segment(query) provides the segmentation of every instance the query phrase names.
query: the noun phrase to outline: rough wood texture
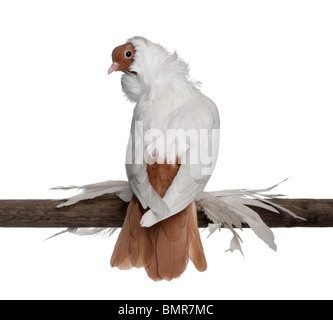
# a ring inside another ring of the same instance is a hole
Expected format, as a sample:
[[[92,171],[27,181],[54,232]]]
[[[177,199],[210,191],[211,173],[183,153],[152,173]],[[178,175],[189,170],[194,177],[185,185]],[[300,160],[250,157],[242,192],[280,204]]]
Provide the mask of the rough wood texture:
[[[60,208],[55,207],[63,201],[47,200],[0,200],[0,227],[121,227],[125,216],[126,210],[128,204],[113,196],[103,196],[95,199],[82,201],[72,206]],[[303,221],[292,217],[285,213],[277,214],[272,213],[260,208],[255,209],[269,227],[333,227],[333,199],[275,199],[274,202],[285,207],[300,216],[304,217],[308,221]],[[208,222],[203,213],[199,211],[198,218],[199,227],[206,227]]]

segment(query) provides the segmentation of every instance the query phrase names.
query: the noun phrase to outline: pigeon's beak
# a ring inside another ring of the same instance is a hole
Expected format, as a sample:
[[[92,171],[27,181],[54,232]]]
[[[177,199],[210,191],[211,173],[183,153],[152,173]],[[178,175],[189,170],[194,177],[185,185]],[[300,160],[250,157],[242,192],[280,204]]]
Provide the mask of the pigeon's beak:
[[[114,62],[108,70],[108,74],[110,74],[115,71],[117,71],[117,70],[119,67],[119,63],[115,62]]]

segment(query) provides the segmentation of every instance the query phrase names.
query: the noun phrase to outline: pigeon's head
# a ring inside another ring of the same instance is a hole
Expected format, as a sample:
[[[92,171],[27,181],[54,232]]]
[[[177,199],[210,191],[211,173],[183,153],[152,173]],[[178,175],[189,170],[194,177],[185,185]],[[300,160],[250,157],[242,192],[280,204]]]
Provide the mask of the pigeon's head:
[[[115,48],[112,53],[112,57],[113,63],[109,69],[108,74],[113,73],[111,72],[117,71],[128,72],[130,66],[134,60],[135,50],[134,46],[130,43],[126,43],[122,45]]]

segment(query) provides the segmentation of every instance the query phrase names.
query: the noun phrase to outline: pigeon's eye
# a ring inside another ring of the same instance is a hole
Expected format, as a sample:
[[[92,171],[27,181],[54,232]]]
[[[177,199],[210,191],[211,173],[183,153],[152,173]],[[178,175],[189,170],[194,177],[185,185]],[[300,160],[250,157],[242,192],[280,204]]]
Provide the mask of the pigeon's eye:
[[[129,58],[132,56],[132,52],[130,51],[126,51],[125,55],[128,59]]]

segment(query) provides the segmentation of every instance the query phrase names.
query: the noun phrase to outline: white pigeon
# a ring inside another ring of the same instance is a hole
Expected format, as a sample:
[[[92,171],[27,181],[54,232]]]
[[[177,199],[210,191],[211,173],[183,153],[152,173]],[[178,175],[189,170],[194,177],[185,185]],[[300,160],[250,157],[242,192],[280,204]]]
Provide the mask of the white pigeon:
[[[107,72],[122,71],[122,88],[129,100],[136,103],[134,111],[126,158],[128,181],[115,181],[111,180],[83,186],[55,187],[61,190],[78,189],[82,191],[57,207],[72,205],[83,200],[95,198],[105,194],[114,194],[129,204],[124,222],[111,259],[111,265],[124,269],[135,267],[144,267],[149,277],[156,281],[164,279],[169,280],[180,276],[185,271],[189,258],[199,271],[204,271],[207,267],[197,223],[197,205],[212,222],[207,226],[211,234],[222,227],[229,229],[233,235],[228,252],[238,250],[242,252],[240,237],[234,228],[241,228],[246,223],[271,249],[276,250],[273,233],[253,208],[260,207],[277,214],[282,211],[296,218],[306,220],[295,213],[269,200],[283,195],[264,194],[277,186],[263,189],[236,189],[211,192],[203,192],[216,164],[219,142],[219,115],[215,104],[198,90],[197,84],[188,79],[188,65],[178,57],[177,53],[169,53],[165,48],[142,37],[133,37],[112,52],[113,63]],[[69,228],[65,231],[80,235],[103,233],[110,234],[116,229],[90,228]]]
[[[203,191],[213,171],[217,159],[220,121],[217,106],[198,89],[198,84],[189,79],[189,67],[177,54],[168,52],[165,48],[142,37],[133,37],[124,44],[115,48],[112,54],[113,63],[108,72],[120,71],[124,73],[121,79],[122,89],[131,102],[136,103],[133,114],[131,132],[126,155],[126,169],[129,183],[134,195],[129,204],[125,220],[111,259],[111,265],[124,269],[135,267],[144,267],[149,277],[156,281],[164,279],[169,280],[179,277],[185,271],[189,258],[199,271],[204,271],[207,266],[198,230],[196,201],[202,198]]]

